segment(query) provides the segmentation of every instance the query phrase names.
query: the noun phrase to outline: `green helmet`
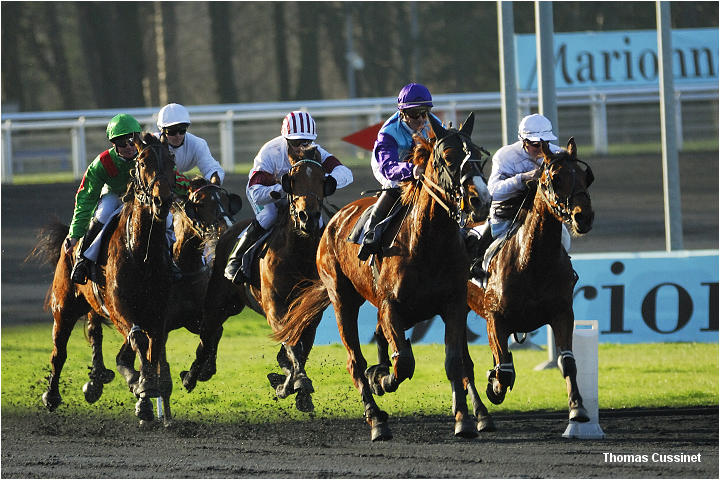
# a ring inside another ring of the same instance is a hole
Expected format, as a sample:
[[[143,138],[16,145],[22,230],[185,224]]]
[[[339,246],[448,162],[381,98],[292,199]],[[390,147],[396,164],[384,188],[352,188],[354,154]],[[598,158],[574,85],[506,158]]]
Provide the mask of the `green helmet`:
[[[142,130],[140,123],[132,116],[128,114],[118,114],[111,119],[107,126],[106,132],[108,140],[111,140],[117,137],[133,133],[140,133]]]

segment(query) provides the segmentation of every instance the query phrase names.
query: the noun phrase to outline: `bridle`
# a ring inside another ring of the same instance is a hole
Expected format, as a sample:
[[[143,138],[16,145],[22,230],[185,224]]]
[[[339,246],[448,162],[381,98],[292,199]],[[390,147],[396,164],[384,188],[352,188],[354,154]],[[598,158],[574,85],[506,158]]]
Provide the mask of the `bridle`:
[[[288,207],[290,216],[293,221],[293,226],[297,231],[301,227],[300,222],[299,213],[295,204],[295,199],[298,197],[309,197],[317,199],[321,207],[324,198],[312,192],[301,195],[296,195],[290,188],[290,192],[287,192],[288,198]],[[290,175],[295,169],[305,163],[317,166],[322,170],[324,169],[321,163],[313,159],[300,159],[295,161],[288,172],[288,179],[291,178]]]
[[[215,215],[212,222],[208,224],[198,219],[188,218],[191,222],[192,227],[198,236],[203,236],[209,234],[213,235],[219,233],[218,219],[223,219],[228,228],[233,225],[233,216],[224,208],[221,196],[223,193],[229,199],[229,194],[227,190],[215,184],[209,183],[198,188],[190,192],[187,199],[194,204],[199,204],[198,196],[201,191],[210,190],[209,194],[215,202]],[[181,211],[185,211],[181,207]]]
[[[153,196],[152,190],[165,166],[161,150],[164,146],[160,145],[151,145],[147,144],[142,150],[139,150],[134,160],[138,162],[143,152],[149,149],[154,153],[157,159],[158,163],[156,172],[152,180],[148,184],[144,183],[139,174],[137,163],[131,171],[131,175],[133,183],[133,187],[136,197],[143,205],[150,206],[154,204],[159,207],[162,206],[162,200]]]
[[[423,175],[420,180],[422,185],[435,200],[462,229],[468,221],[469,216],[464,210],[464,201],[466,193],[464,183],[472,176],[473,168],[467,168],[467,173],[461,174],[470,162],[479,162],[483,164],[479,167],[481,173],[487,158],[483,159],[473,158],[473,150],[489,155],[484,149],[473,144],[469,136],[459,131],[454,131],[436,141],[432,149],[433,161],[433,167],[438,173],[438,184]],[[460,137],[465,155],[458,168],[460,176],[459,181],[454,180],[456,176],[444,160],[442,145],[451,137]],[[450,206],[441,199],[438,193],[444,195],[445,199],[449,199]]]
[[[589,196],[587,188],[594,178],[591,168],[586,162],[578,159],[572,159],[565,160],[573,167],[575,166],[573,162],[581,163],[585,165],[586,169],[585,173],[586,177],[585,187],[578,188],[577,175],[577,169],[571,168],[571,185],[570,192],[563,201],[555,191],[552,181],[552,167],[562,160],[558,158],[548,162],[544,162],[543,170],[544,174],[539,181],[539,185],[549,207],[554,214],[565,221],[571,221],[573,210],[571,206],[571,199],[579,195]]]

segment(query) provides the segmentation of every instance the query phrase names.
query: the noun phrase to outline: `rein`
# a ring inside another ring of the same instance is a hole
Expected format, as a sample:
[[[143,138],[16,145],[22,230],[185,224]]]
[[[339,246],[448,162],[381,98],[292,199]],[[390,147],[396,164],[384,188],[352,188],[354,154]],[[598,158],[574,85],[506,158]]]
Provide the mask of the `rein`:
[[[540,183],[545,198],[551,211],[556,215],[566,221],[570,221],[572,216],[572,210],[570,207],[570,202],[573,197],[583,194],[589,196],[586,189],[576,191],[576,170],[572,167],[571,172],[572,183],[570,193],[565,199],[564,204],[559,200],[552,184],[550,168],[560,160],[556,159],[546,164],[543,168],[545,175],[546,181]],[[584,164],[588,169],[589,167],[583,160],[573,160]]]

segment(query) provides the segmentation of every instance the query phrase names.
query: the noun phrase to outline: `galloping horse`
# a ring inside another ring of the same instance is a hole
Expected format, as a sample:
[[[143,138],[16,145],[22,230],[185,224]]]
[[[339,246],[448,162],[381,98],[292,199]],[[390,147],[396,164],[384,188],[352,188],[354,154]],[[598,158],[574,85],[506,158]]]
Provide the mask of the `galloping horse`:
[[[205,303],[201,340],[196,353],[196,357],[189,371],[181,373],[183,384],[189,392],[195,387],[197,380],[206,381],[214,374],[217,349],[223,330],[222,325],[227,318],[240,312],[246,306],[265,316],[273,331],[280,330],[286,311],[288,300],[294,298],[293,286],[306,279],[318,279],[314,259],[321,232],[320,222],[323,199],[335,191],[335,183],[327,180],[316,148],[310,148],[302,153],[299,159],[291,159],[292,168],[281,180],[282,186],[288,197],[288,208],[278,212],[278,220],[266,242],[259,260],[253,264],[251,283],[239,286],[235,285],[224,277],[224,267],[239,233],[248,225],[249,221],[240,222],[223,234],[217,245],[215,263]],[[271,372],[268,377],[278,397],[284,398],[296,392],[296,407],[302,411],[312,411],[312,384],[304,369],[307,358],[314,342],[316,325],[320,320],[319,314],[313,324],[304,331],[301,341],[296,345],[282,345],[277,355],[277,360],[286,377]]]
[[[395,217],[383,235],[383,255],[375,272],[357,258],[359,245],[347,240],[362,214],[372,204],[373,198],[363,198],[343,207],[329,222],[321,239],[316,258],[319,279],[303,289],[290,306],[285,328],[275,334],[275,338],[294,345],[328,305],[333,304],[340,335],[348,353],[347,368],[364,404],[366,422],[371,426],[371,440],[385,440],[393,437],[387,423],[388,414],[378,407],[373,396],[395,391],[401,382],[413,376],[415,361],[409,342],[403,332],[423,320],[440,315],[445,323],[446,374],[451,383],[456,436],[476,437],[476,427],[468,411],[465,390],[470,393],[478,417],[484,417],[488,414],[474,386],[473,366],[467,348],[467,282],[469,263],[457,221],[460,215],[462,197],[461,166],[469,156],[474,117],[472,113],[460,129],[446,129],[431,116],[430,121],[435,136],[430,142],[418,137],[412,161],[425,167],[424,180],[417,182],[405,182],[402,186],[404,211]],[[379,364],[369,368],[362,354],[358,331],[358,310],[366,299],[378,308]],[[392,357],[382,352],[381,343],[392,348]],[[485,425],[482,419],[477,427],[484,430]],[[389,371],[391,357],[395,364]]]
[[[530,332],[548,323],[552,328],[559,356],[558,364],[567,384],[570,420],[581,422],[588,421],[576,380],[576,368],[572,350],[572,340],[574,321],[573,304],[573,289],[577,278],[568,255],[561,243],[561,230],[563,222],[568,222],[575,234],[584,234],[591,230],[594,217],[590,197],[587,190],[594,177],[588,165],[578,159],[575,141],[571,137],[566,149],[554,155],[544,141],[542,145],[543,165],[540,179],[529,186],[524,200],[511,229],[515,234],[509,235],[488,267],[489,279],[485,290],[470,282],[468,289],[468,306],[486,319],[489,342],[493,354],[495,368],[489,372],[489,381],[486,392],[489,400],[496,404],[502,403],[508,388],[512,389],[515,378],[514,365],[507,341],[510,334],[516,332]]]
[[[149,133],[145,133],[142,140],[136,135],[135,143],[139,153],[116,227],[108,240],[104,241],[97,264],[104,270],[104,286],[89,281],[86,285],[74,285],[69,277],[73,263],[72,254],[64,251],[62,243],[67,227],[51,225],[36,247],[37,254],[56,261],[54,280],[45,303],[51,310],[54,318],[53,337],[54,348],[51,357],[51,373],[47,390],[42,396],[45,406],[52,411],[62,402],[59,387],[60,374],[67,356],[67,342],[78,317],[89,313],[92,319],[98,316],[109,317],[122,334],[129,332],[128,341],[139,357],[141,365],[139,379],[129,387],[139,399],[136,405],[136,415],[142,420],[152,420],[154,416],[150,398],[162,395],[166,414],[170,418],[168,383],[170,390],[169,369],[165,356],[166,325],[165,312],[170,289],[171,273],[169,253],[165,236],[165,223],[172,199],[172,190],[175,184],[174,161],[166,145]],[[107,371],[97,371],[97,382],[104,383],[108,378]]]

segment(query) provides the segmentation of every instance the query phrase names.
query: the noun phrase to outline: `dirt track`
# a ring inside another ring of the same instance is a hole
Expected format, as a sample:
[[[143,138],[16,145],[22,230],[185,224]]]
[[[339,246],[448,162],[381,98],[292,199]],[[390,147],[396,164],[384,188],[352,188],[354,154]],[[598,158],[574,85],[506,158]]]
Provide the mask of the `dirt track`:
[[[491,478],[495,477],[718,478],[718,410],[714,409],[685,410],[601,412],[600,423],[608,438],[601,441],[566,440],[560,437],[567,423],[560,415],[497,416],[499,431],[468,442],[453,439],[449,417],[409,418],[392,419],[394,438],[390,443],[370,444],[368,428],[359,420],[345,421],[313,420],[305,422],[263,425],[211,425],[179,422],[168,431],[152,430],[139,433],[134,417],[121,424],[107,424],[97,420],[79,422],[60,413],[30,412],[25,416],[2,415],[2,477],[167,478],[204,477],[372,477]],[[597,218],[590,235],[573,241],[573,252],[621,252],[665,249],[660,158],[656,155],[623,159],[615,157],[590,159],[597,180],[591,191]],[[52,278],[49,268],[21,263],[34,244],[35,232],[54,214],[66,223],[70,221],[75,183],[43,186],[2,186],[2,326],[38,321],[50,322],[48,314],[42,311],[42,301]],[[681,155],[682,205],[685,249],[718,248],[718,171],[717,152],[700,155]],[[701,454],[700,463],[624,463],[606,463],[604,454]],[[354,185],[333,197],[333,203],[341,206],[376,184],[367,172],[356,172]],[[245,176],[230,176],[225,185],[232,191],[244,194]],[[248,217],[247,205],[238,219]]]
[[[369,430],[361,420],[311,420],[306,422],[256,425],[213,425],[179,422],[166,431],[161,428],[140,432],[134,420],[118,425],[89,420],[80,425],[63,418],[61,414],[3,418],[2,433],[2,477],[160,478],[490,478],[513,477],[550,478],[718,478],[718,413],[716,409],[601,412],[600,423],[606,435],[604,440],[568,440],[561,436],[567,422],[559,415],[526,414],[496,417],[500,431],[484,435],[474,440],[457,440],[452,437],[449,417],[403,418],[390,420],[395,437],[390,442],[374,444],[369,441]],[[700,454],[698,462],[662,463],[653,460],[653,454],[668,456]],[[639,461],[606,462],[606,454],[636,455]]]

